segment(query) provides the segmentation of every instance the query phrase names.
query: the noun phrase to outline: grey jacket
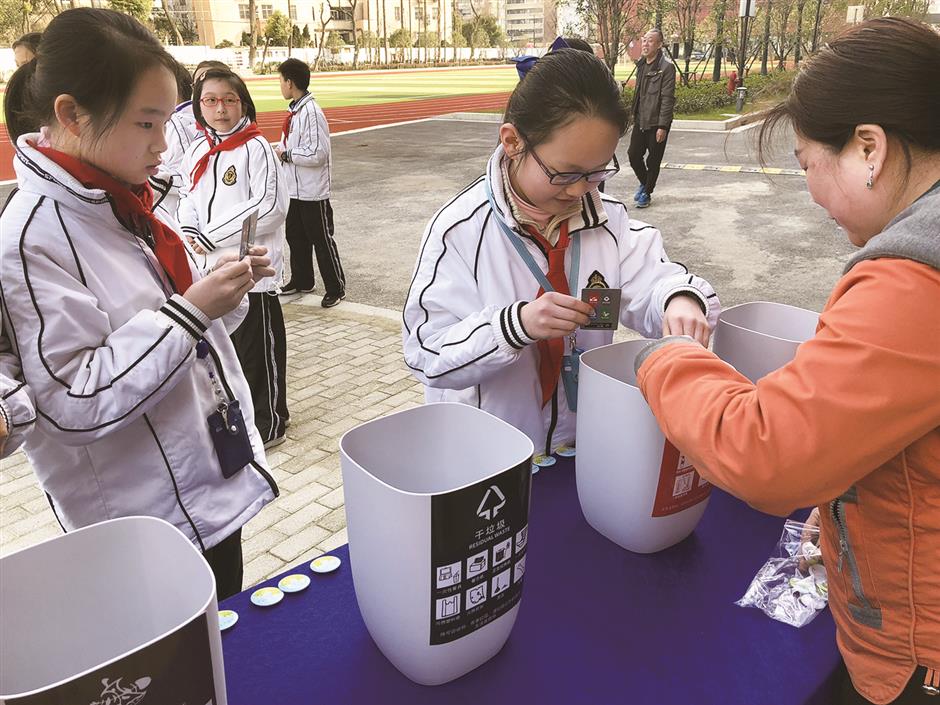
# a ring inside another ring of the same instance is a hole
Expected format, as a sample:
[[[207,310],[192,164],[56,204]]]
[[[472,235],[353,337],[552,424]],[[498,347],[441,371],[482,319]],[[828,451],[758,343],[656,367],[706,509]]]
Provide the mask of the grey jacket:
[[[660,50],[658,59],[649,65],[642,57],[637,64],[637,76],[632,108],[634,124],[641,129],[663,128],[669,129],[672,123],[675,104],[676,69],[674,64],[666,58],[664,51]]]

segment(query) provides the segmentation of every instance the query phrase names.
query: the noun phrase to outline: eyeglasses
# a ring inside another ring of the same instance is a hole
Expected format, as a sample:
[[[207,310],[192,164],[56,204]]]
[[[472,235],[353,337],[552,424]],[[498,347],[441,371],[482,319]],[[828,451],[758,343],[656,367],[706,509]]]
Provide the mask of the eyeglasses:
[[[221,101],[227,109],[242,103],[239,98],[231,97],[227,97],[221,100],[215,97],[208,97],[200,99],[200,103],[204,106],[210,108],[216,107]]]
[[[583,179],[590,183],[594,184],[603,182],[609,179],[619,172],[620,166],[618,161],[616,155],[612,155],[613,167],[604,169],[587,172],[555,172],[545,165],[532,148],[529,148],[529,152],[549,179],[549,182],[554,185],[572,185]],[[530,141],[517,128],[517,130],[526,142]]]

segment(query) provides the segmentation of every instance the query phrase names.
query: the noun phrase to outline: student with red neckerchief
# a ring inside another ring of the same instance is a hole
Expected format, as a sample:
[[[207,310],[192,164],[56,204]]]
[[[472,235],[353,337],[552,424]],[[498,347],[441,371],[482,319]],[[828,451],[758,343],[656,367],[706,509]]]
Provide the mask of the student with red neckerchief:
[[[163,128],[176,103],[175,61],[142,25],[128,16],[111,10],[80,8],[58,14],[47,27],[41,57],[16,71],[5,95],[6,122],[16,146],[17,189],[0,217],[0,285],[6,334],[33,397],[37,421],[25,441],[26,454],[65,531],[114,518],[137,515],[156,516],[173,524],[201,550],[216,575],[219,599],[240,591],[242,579],[241,527],[277,494],[253,420],[250,393],[222,318],[235,314],[255,282],[275,273],[262,246],[240,261],[235,255],[220,258],[211,272],[203,274],[187,252],[180,235],[152,213],[153,195],[147,180],[156,173],[166,144]],[[219,419],[235,430],[224,443],[213,440]]]
[[[193,109],[197,121],[206,131],[192,143],[183,160],[183,171],[190,181],[182,190],[178,213],[182,230],[202,266],[213,266],[222,255],[238,254],[243,222],[253,211],[258,214],[255,242],[268,248],[275,274],[258,282],[249,296],[249,312],[244,322],[231,336],[251,390],[257,427],[267,449],[285,441],[289,416],[286,397],[286,331],[278,295],[282,278],[285,223],[289,201],[286,180],[273,151],[255,123],[255,108],[245,83],[231,71],[213,68],[207,71],[194,88]]]

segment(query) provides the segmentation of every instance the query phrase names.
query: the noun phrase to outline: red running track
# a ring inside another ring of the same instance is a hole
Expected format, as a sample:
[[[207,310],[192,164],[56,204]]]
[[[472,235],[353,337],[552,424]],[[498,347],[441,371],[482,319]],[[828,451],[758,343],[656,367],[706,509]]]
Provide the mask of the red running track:
[[[504,107],[510,93],[498,93],[451,97],[345,107],[328,108],[324,110],[332,134],[339,134],[353,130],[434,117],[450,113],[500,109]],[[0,180],[15,179],[12,164],[14,151],[5,126],[0,124]],[[275,141],[279,138],[285,112],[269,112],[258,114],[257,123],[268,140]]]

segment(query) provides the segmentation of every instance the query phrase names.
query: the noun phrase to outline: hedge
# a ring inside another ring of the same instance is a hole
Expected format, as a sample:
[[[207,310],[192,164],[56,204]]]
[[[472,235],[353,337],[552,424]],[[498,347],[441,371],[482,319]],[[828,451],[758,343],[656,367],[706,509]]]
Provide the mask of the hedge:
[[[709,80],[703,80],[687,85],[677,84],[675,114],[693,114],[711,112],[718,109],[735,105],[736,96],[727,94],[727,81],[715,83]],[[765,76],[754,74],[747,76],[748,102],[764,96],[783,95],[788,93],[796,74],[793,70],[783,72],[774,72]],[[635,89],[627,86],[623,92],[623,99],[628,105],[632,104]]]

